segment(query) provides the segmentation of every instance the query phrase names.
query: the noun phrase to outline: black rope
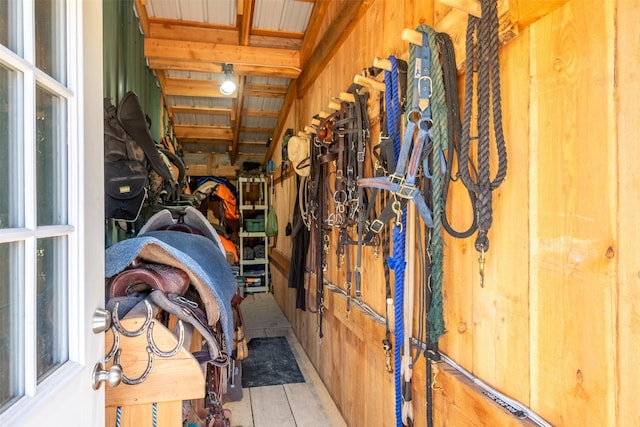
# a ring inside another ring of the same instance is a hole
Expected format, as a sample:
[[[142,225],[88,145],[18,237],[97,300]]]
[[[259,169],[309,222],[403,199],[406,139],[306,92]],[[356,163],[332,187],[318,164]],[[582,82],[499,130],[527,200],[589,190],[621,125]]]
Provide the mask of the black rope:
[[[497,5],[495,0],[481,0],[482,19],[469,15],[466,38],[466,70],[463,132],[460,145],[459,170],[461,178],[468,189],[477,195],[477,213],[478,233],[475,243],[476,249],[481,252],[488,250],[489,244],[487,234],[492,224],[492,191],[500,185],[506,176],[507,158],[502,125],[498,48],[498,28]],[[469,151],[473,94],[473,73],[477,73],[477,118],[478,144],[477,153],[478,169],[476,181],[471,178],[469,170]],[[490,132],[491,106],[493,106],[493,123],[498,159],[498,171],[491,181],[489,165],[490,150],[489,146]]]
[[[451,181],[456,182],[461,175],[458,171],[455,179],[452,177],[455,153],[456,160],[460,160],[460,141],[462,133],[462,127],[460,115],[459,96],[457,82],[457,68],[453,43],[449,35],[445,33],[438,33],[436,39],[439,48],[443,72],[443,78],[445,90],[445,96],[448,112],[448,145],[446,167],[442,194],[445,207]],[[472,223],[466,231],[457,231],[451,226],[447,217],[446,209],[443,210],[442,224],[445,230],[455,238],[465,238],[471,236],[477,229],[476,194],[468,188],[467,190],[472,208]],[[472,170],[474,178],[476,174],[475,165],[469,160],[469,166]]]

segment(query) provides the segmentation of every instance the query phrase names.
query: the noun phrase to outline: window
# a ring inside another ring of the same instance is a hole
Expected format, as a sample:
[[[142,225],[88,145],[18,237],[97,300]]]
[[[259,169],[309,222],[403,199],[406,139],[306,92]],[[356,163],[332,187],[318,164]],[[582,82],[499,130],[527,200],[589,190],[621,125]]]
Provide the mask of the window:
[[[75,179],[70,160],[75,148],[73,124],[77,114],[77,102],[71,83],[73,74],[68,53],[76,51],[70,45],[68,14],[70,5],[64,0],[2,0],[0,4],[0,321],[3,326],[0,330],[0,414],[24,396],[36,396],[41,383],[72,358],[74,333],[69,318],[69,307],[75,284],[70,278],[75,238],[72,190]]]

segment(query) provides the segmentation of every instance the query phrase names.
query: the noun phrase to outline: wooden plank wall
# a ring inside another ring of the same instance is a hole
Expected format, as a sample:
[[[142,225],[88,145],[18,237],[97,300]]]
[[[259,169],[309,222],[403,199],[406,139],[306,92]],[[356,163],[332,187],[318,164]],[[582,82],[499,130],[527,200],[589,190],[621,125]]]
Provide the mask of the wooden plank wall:
[[[613,396],[618,425],[638,425],[640,421],[640,407],[637,403],[637,392],[640,381],[640,371],[638,367],[640,360],[640,272],[638,266],[638,242],[640,242],[640,228],[637,223],[640,216],[640,199],[637,195],[640,187],[640,148],[637,142],[640,137],[640,127],[638,123],[637,103],[640,98],[640,75],[638,71],[638,52],[640,52],[640,39],[635,31],[640,10],[640,0],[618,2],[615,18],[617,27],[615,37],[617,49],[615,67],[617,84],[614,95],[617,100],[614,111],[617,129],[616,134],[618,141],[616,152],[617,167],[615,173],[618,183],[615,194],[618,209],[611,209],[619,230],[616,236],[617,244],[615,248],[618,272],[611,280],[619,286],[613,303],[617,313],[616,334],[610,338],[614,341],[615,351],[616,366],[617,395]]]
[[[640,187],[637,101],[640,97],[640,74],[637,70],[640,41],[634,30],[640,13],[640,0],[605,2],[564,1],[510,2],[511,14],[517,24],[517,35],[501,48],[502,103],[509,164],[506,182],[494,193],[494,223],[489,235],[491,246],[487,254],[484,289],[479,286],[477,254],[471,238],[460,240],[446,237],[444,305],[447,333],[440,342],[441,350],[473,375],[532,409],[553,426],[640,426],[640,408],[636,405],[640,352],[640,299],[637,248],[639,240]],[[275,200],[281,229],[272,252],[274,293],[311,360],[350,426],[387,426],[395,424],[393,376],[384,370],[383,325],[356,309],[347,319],[343,296],[326,291],[325,338],[319,342],[316,315],[295,309],[295,291],[286,287],[292,241],[283,234],[295,199],[295,179],[291,177],[276,185]],[[330,100],[348,87],[355,73],[372,64],[372,57],[406,53],[407,45],[400,38],[401,30],[439,21],[450,10],[437,2],[407,1],[374,1],[363,19],[304,97],[296,102],[285,125],[301,131],[314,114],[325,109]],[[520,421],[489,400],[457,373],[443,367],[435,394],[436,426],[521,425]],[[365,302],[378,313],[385,314],[381,261],[367,250],[363,281]],[[455,184],[448,200],[447,212],[452,223],[461,228],[469,223],[470,207],[464,189]],[[423,358],[413,372],[415,426],[425,426],[425,367]],[[336,259],[331,257],[326,279],[339,286],[344,283],[344,270],[335,271]],[[314,278],[307,275],[312,293],[315,288]],[[331,3],[335,14],[342,3]],[[280,162],[279,147],[273,159]]]

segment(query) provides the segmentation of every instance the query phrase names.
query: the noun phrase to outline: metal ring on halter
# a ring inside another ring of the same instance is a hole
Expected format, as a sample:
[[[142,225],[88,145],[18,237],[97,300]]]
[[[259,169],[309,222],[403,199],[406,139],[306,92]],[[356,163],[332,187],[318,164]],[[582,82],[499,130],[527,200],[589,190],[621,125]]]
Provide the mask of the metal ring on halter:
[[[420,130],[423,130],[428,132],[431,128],[433,124],[432,118],[428,117],[423,117],[417,121],[417,125]],[[425,123],[426,123],[426,128],[421,126]]]
[[[345,190],[338,190],[333,193],[333,199],[334,203],[339,203],[343,204],[344,203],[348,200],[347,198],[347,194]],[[339,197],[342,196],[344,197]]]
[[[113,343],[111,348],[105,357],[105,362],[110,360],[114,357],[116,353],[119,348],[119,334],[115,326],[116,325],[111,325],[110,329],[112,332],[114,337],[113,339]]]
[[[419,122],[422,117],[422,112],[417,108],[411,108],[406,114],[406,118],[408,122],[412,122],[415,123]]]
[[[335,220],[336,214],[334,213],[330,213],[327,217],[327,221],[326,221],[328,226],[333,227],[336,225],[336,221]]]
[[[184,333],[184,326],[182,320],[178,320],[177,324],[179,331],[179,335],[178,342],[175,348],[169,351],[163,351],[158,348],[154,341],[153,336],[153,327],[155,322],[151,322],[148,328],[147,333],[147,339],[149,346],[153,352],[158,356],[167,358],[176,355],[183,346],[185,334]]]
[[[149,375],[153,367],[154,358],[153,357],[153,353],[149,346],[146,348],[148,355],[148,362],[147,366],[145,370],[139,377],[134,379],[130,379],[122,373],[122,383],[129,385],[136,385],[142,383]],[[120,365],[120,358],[121,350],[117,350],[114,360],[114,364]]]
[[[118,313],[120,302],[117,302],[114,309],[112,313],[112,321],[113,325],[117,328],[118,332],[127,337],[133,337],[141,335],[147,328],[151,322],[153,317],[153,313],[152,308],[149,302],[145,298],[144,303],[147,309],[147,315],[145,321],[141,327],[137,330],[132,332],[127,330],[121,325]]]

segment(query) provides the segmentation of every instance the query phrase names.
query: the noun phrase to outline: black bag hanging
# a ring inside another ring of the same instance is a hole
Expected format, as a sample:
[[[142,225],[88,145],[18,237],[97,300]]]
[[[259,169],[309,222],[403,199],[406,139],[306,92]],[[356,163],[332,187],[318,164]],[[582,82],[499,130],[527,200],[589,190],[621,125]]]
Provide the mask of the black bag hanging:
[[[137,97],[134,92],[127,92],[121,101],[117,110],[108,98],[104,98],[104,151],[105,218],[131,222],[136,222],[149,196],[149,168],[153,168],[163,178],[171,178],[168,168],[164,163],[158,150],[147,128],[147,122]]]
[[[148,196],[149,182],[147,171],[141,172],[137,169],[139,164],[134,161],[123,160],[118,162],[110,163],[105,162],[105,218],[114,219],[132,222],[137,220],[146,201]]]

